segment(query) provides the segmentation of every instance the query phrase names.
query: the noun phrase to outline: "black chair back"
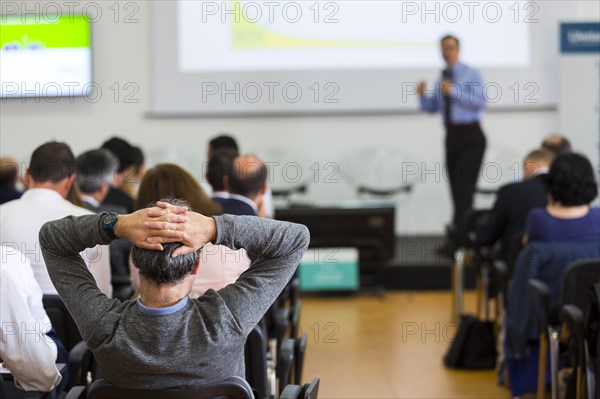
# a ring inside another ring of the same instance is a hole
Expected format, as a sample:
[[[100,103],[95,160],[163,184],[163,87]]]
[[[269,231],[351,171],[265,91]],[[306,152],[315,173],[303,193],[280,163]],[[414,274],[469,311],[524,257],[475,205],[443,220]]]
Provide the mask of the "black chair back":
[[[600,259],[589,259],[576,261],[570,264],[565,272],[564,278],[562,283],[561,300],[561,305],[574,305],[580,309],[585,315],[590,303],[589,298],[589,293],[594,283],[600,281]]]
[[[259,323],[250,333],[245,344],[245,357],[246,379],[250,385],[257,393],[259,398],[267,398],[271,394],[268,380],[267,369],[267,362],[266,355],[268,348],[266,332]]]
[[[305,356],[308,337],[307,333],[304,333],[300,338],[296,339],[295,346],[295,351],[294,356],[295,360],[294,369],[294,384],[299,385],[301,384],[303,371],[304,360]]]
[[[58,336],[67,350],[69,351],[83,339],[77,327],[75,322],[68,311],[61,298],[57,295],[43,295],[43,305],[55,331]]]
[[[237,377],[231,377],[221,382],[197,387],[177,389],[155,390],[136,390],[118,387],[111,384],[104,380],[98,380],[92,383],[88,392],[87,399],[254,399],[252,391],[244,379]]]

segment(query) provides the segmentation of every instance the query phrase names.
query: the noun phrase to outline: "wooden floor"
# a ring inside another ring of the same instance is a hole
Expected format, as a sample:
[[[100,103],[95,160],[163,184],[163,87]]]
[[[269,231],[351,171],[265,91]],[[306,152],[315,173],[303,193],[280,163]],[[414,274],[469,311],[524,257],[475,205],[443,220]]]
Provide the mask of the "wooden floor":
[[[476,399],[491,398],[505,399],[510,398],[509,390],[496,384],[496,372],[479,372],[449,371],[443,367],[442,358],[457,328],[450,320],[451,293],[447,292],[423,293],[389,292],[382,298],[361,295],[343,298],[303,297],[301,328],[309,337],[303,380],[309,381],[313,376],[321,378],[319,399],[386,398],[470,398]],[[472,295],[467,294],[465,302],[468,310],[474,308]]]

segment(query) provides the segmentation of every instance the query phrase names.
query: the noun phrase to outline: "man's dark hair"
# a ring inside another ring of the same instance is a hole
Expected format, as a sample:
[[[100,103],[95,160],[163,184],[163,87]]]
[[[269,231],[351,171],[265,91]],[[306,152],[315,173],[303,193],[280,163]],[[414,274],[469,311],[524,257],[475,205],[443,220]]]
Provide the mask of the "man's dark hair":
[[[264,163],[259,161],[249,163],[243,167],[237,160],[234,160],[234,164],[228,176],[228,189],[229,193],[242,195],[249,198],[256,196],[260,191],[264,185],[267,179],[267,169]]]
[[[136,165],[138,167],[143,166],[145,162],[145,157],[143,152],[141,148],[136,146],[132,146],[131,150],[131,154],[132,164]]]
[[[133,264],[138,268],[140,274],[146,278],[158,284],[168,284],[172,285],[176,284],[185,278],[193,269],[199,258],[199,251],[195,251],[189,254],[172,257],[173,251],[184,244],[179,242],[163,244],[163,251],[148,250],[133,246],[131,251]],[[159,200],[178,206],[190,206],[187,202],[180,199],[166,198]],[[149,207],[156,205],[153,203],[148,205]]]
[[[557,135],[553,135],[548,137],[544,140],[542,144],[542,148],[553,153],[558,156],[559,155],[568,153],[572,152],[571,142],[566,138],[562,136]]]
[[[233,162],[237,155],[237,151],[230,148],[224,148],[214,152],[208,162],[206,176],[207,181],[212,187],[213,191],[225,191],[224,178],[229,175],[233,167]]]
[[[101,148],[106,149],[110,151],[116,156],[119,161],[119,167],[118,172],[120,173],[124,171],[134,164],[134,152],[133,148],[130,143],[123,139],[118,137],[113,137],[102,144]]]
[[[446,35],[440,40],[440,44],[443,44],[444,41],[448,39],[452,39],[456,42],[457,48],[460,48],[460,43],[459,39],[455,36],[451,35]]]
[[[18,175],[19,169],[18,164],[12,161],[7,161],[3,158],[0,164],[0,187],[4,188],[7,187],[14,187]]]
[[[235,151],[237,156],[239,154],[239,150],[238,145],[235,139],[228,135],[219,135],[209,141],[209,147],[212,152],[222,149],[230,149]]]
[[[85,194],[93,194],[100,188],[103,182],[111,183],[113,179],[113,174],[117,172],[119,165],[118,159],[108,149],[97,149],[85,152],[77,157],[76,181],[80,191]]]
[[[74,156],[69,146],[65,143],[52,141],[44,144],[35,149],[32,154],[28,170],[33,180],[39,183],[49,182],[56,183],[70,176],[75,173],[76,161]]]
[[[591,203],[598,194],[598,189],[592,166],[588,159],[584,156],[576,153],[561,154],[552,162],[546,181],[547,190],[554,201],[559,203],[564,206],[577,206]]]

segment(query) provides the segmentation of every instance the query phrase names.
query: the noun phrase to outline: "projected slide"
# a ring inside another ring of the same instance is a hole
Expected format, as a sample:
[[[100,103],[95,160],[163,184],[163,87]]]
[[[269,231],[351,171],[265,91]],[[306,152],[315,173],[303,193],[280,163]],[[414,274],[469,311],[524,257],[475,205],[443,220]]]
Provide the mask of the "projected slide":
[[[2,16],[0,20],[0,97],[35,97],[80,96],[88,94],[92,90],[90,24],[86,16],[46,16],[27,15],[26,18]]]
[[[468,8],[462,3],[383,1],[352,0],[344,1],[263,1],[233,0],[217,2],[179,0],[178,5],[178,48],[179,68],[183,71],[288,70],[382,68],[417,68],[440,67],[439,38],[450,32],[459,36],[467,46],[462,57],[465,61],[481,67],[523,67],[529,65],[529,27],[525,18],[514,18],[521,2],[471,2]]]

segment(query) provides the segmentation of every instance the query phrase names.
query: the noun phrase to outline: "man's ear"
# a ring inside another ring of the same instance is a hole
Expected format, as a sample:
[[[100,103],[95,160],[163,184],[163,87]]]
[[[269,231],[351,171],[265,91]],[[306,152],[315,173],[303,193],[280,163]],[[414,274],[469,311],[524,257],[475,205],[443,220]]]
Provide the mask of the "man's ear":
[[[24,176],[24,182],[23,180],[24,185],[28,188],[30,188],[33,182],[31,174],[29,170],[30,169],[27,169]]]
[[[201,261],[200,263],[200,260],[201,256],[200,254],[197,261],[194,265],[190,274],[195,276],[198,273]]]
[[[228,176],[226,175],[224,176],[223,177],[223,185],[224,191],[229,191],[228,188]]]
[[[264,195],[266,193],[268,186],[268,182],[265,182],[261,188],[259,193],[262,195]]]

